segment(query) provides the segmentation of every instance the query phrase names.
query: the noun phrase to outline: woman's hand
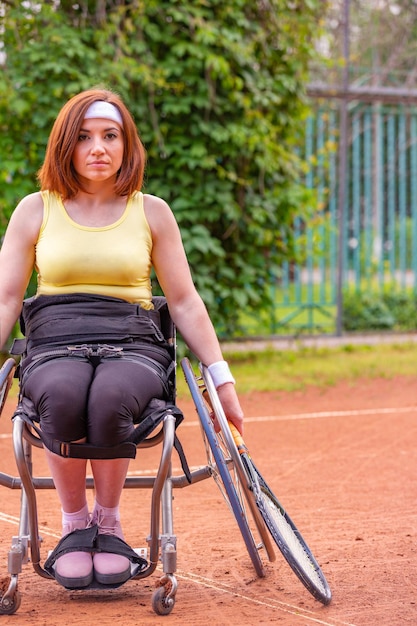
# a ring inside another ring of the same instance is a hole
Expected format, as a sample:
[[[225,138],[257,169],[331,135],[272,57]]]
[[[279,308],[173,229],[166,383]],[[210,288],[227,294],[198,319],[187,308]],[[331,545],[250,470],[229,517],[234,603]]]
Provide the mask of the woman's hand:
[[[244,415],[233,383],[227,383],[217,388],[218,395],[227,419],[235,425],[241,435],[243,436],[243,425]],[[218,432],[218,427],[215,419],[215,427]]]

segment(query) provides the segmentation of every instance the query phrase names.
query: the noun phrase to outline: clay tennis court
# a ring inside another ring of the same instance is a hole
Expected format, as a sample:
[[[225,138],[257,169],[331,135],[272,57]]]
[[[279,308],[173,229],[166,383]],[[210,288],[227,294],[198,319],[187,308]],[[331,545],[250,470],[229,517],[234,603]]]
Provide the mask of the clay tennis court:
[[[58,626],[96,624],[208,626],[279,624],[283,626],[394,626],[417,623],[417,378],[399,378],[367,381],[325,389],[309,389],[305,392],[243,395],[241,399],[246,413],[246,440],[256,464],[301,531],[325,573],[333,593],[332,603],[326,607],[314,600],[292,572],[277,550],[277,562],[266,565],[267,578],[257,579],[234,520],[212,479],[175,491],[174,521],[178,542],[178,589],[175,607],[168,617],[154,615],[150,602],[157,573],[143,581],[131,581],[116,590],[101,592],[68,592],[53,581],[42,579],[26,564],[18,580],[23,603],[16,614],[0,616],[0,626],[29,624]],[[122,505],[123,524],[126,540],[134,547],[145,546],[149,523],[149,491],[124,490]],[[19,492],[0,487],[0,580],[7,575],[7,555],[13,534],[18,534]],[[44,558],[60,538],[60,511],[55,491],[38,492],[39,520]],[[196,412],[187,399],[178,401],[187,418],[178,431],[191,467],[206,464]],[[12,455],[10,414],[12,409],[9,402],[0,420],[0,471],[17,475]],[[156,464],[156,451],[144,450],[131,465],[131,472],[154,469]],[[35,450],[36,474],[48,475],[41,450]],[[174,456],[174,470],[180,465]]]

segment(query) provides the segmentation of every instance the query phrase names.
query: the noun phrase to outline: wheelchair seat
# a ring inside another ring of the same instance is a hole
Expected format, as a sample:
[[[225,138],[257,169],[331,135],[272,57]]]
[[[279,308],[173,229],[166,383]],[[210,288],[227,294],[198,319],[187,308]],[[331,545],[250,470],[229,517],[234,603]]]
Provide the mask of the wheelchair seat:
[[[54,453],[62,457],[92,459],[135,458],[138,444],[155,432],[167,412],[172,413],[175,418],[177,428],[183,419],[183,414],[175,403],[176,386],[175,381],[176,373],[175,328],[170,317],[165,297],[153,297],[154,311],[159,314],[160,328],[170,350],[172,358],[171,364],[168,369],[168,398],[164,400],[160,398],[155,398],[150,401],[136,424],[134,432],[126,441],[114,446],[99,447],[86,443],[71,443],[59,441],[46,436],[37,425],[40,421],[32,402],[20,392],[18,404],[14,416],[19,415],[37,435],[44,445]],[[14,356],[18,356],[22,359],[26,354],[27,338],[14,339],[10,352]],[[176,437],[175,444],[180,454],[183,467],[187,466],[178,440]],[[156,439],[148,441],[148,445],[161,441],[162,435],[160,430],[159,433],[153,435]],[[46,358],[56,357],[56,351],[48,349]],[[21,330],[25,332],[25,322],[21,314],[20,322]],[[74,346],[87,352],[87,345]],[[18,366],[15,376],[19,377],[20,370]],[[30,304],[34,299],[33,297],[25,301]],[[104,346],[98,346],[98,350],[103,350]],[[60,349],[65,351],[68,349],[63,347]],[[41,361],[40,357],[37,357],[37,362]]]

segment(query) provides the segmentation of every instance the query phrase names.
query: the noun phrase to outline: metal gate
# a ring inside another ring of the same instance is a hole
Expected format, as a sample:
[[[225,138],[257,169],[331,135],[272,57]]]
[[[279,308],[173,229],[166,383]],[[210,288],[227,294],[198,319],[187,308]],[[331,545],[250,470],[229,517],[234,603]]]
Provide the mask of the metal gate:
[[[318,106],[307,122],[304,158],[310,166],[304,184],[315,192],[317,209],[313,217],[306,221],[298,220],[294,225],[298,261],[285,263],[279,276],[273,278],[274,309],[270,317],[270,334],[324,333],[336,333],[344,295],[350,290],[380,292],[385,289],[416,291],[417,261],[417,108],[411,105],[350,102],[347,106],[347,125],[344,168],[344,195],[340,194],[340,160],[341,156],[340,107],[327,100],[322,106]]]

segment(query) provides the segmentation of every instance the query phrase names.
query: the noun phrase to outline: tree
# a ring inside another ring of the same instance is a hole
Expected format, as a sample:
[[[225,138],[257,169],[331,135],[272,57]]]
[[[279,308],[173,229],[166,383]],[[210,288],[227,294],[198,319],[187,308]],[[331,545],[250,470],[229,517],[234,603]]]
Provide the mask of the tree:
[[[326,15],[326,25],[321,43],[331,65],[337,69],[334,76],[329,75],[329,64],[321,64],[316,69],[317,74],[321,74],[327,83],[340,81],[340,61],[343,56],[344,24],[344,7],[348,1],[349,11],[349,44],[350,52],[349,59],[351,84],[361,86],[366,85],[407,88],[416,88],[417,68],[416,56],[417,50],[416,26],[417,20],[417,0],[332,0]]]
[[[149,155],[145,191],[163,196],[172,207],[179,222],[196,283],[219,330],[231,333],[237,331],[240,310],[258,310],[268,305],[270,277],[278,273],[280,264],[291,248],[291,228],[295,214],[305,214],[311,197],[301,183],[302,164],[297,157],[307,108],[304,97],[308,64],[313,52],[312,41],[324,3],[320,0],[228,0],[159,0],[81,0],[76,3],[57,0],[53,3],[3,2],[4,71],[0,77],[0,181],[4,191],[0,198],[0,212],[6,219],[20,197],[36,188],[35,175],[41,162],[49,129],[62,103],[77,91],[101,83],[118,91],[130,106]]]

